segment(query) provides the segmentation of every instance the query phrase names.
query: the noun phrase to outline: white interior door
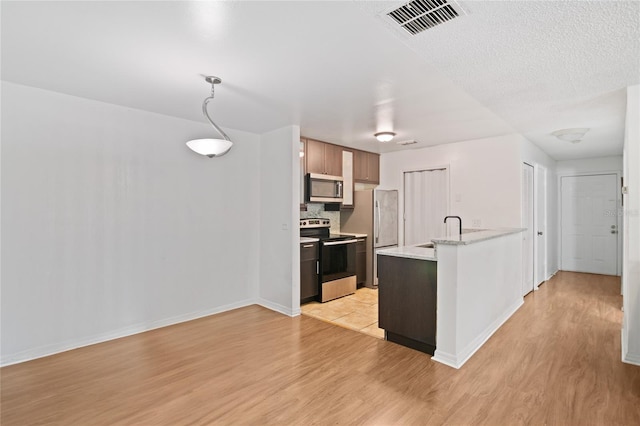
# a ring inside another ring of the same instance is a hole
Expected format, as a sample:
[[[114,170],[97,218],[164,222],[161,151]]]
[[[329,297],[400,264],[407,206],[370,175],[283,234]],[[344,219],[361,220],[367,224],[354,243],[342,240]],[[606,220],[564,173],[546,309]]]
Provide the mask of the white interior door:
[[[523,164],[522,175],[522,227],[526,229],[523,233],[523,253],[522,257],[523,265],[523,275],[522,292],[523,296],[534,290],[534,241],[535,237],[534,220],[534,167],[528,164]]]
[[[546,280],[547,262],[547,173],[547,169],[540,165],[536,165],[534,175],[535,182],[534,187],[535,194],[534,211],[535,240],[534,283],[538,285]]]
[[[584,272],[611,275],[615,275],[617,271],[618,241],[617,216],[617,177],[615,174],[577,176],[561,177],[561,269],[571,271]]]

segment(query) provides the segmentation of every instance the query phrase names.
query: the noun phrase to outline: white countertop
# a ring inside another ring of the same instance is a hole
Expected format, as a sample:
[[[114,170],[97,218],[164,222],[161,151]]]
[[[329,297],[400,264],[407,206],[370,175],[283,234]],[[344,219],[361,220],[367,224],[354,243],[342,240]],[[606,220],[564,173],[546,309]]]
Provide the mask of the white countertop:
[[[461,236],[437,238],[431,240],[436,244],[455,245],[467,245],[511,234],[523,232],[525,228],[500,228],[496,229],[489,229],[472,232],[463,233]]]
[[[437,261],[436,252],[435,248],[427,248],[419,247],[419,245],[415,245],[413,246],[408,246],[398,247],[387,249],[377,250],[375,254],[383,255],[416,259],[420,260]]]
[[[318,242],[319,240],[319,238],[305,237],[300,237],[300,242],[301,244],[305,243],[309,243]]]
[[[461,236],[433,239],[432,242],[436,244],[451,245],[467,245],[484,241],[515,233],[519,233],[525,230],[524,228],[502,228],[498,229],[491,229],[467,232]],[[376,251],[377,254],[423,260],[437,261],[437,249],[420,247],[422,244],[385,249]]]

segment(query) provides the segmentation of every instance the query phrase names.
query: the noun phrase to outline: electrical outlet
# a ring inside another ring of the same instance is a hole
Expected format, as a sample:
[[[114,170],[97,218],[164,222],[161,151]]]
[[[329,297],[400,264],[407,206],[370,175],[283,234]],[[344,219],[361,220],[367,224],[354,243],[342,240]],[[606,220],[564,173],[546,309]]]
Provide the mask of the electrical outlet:
[[[481,220],[479,219],[474,219],[472,222],[472,226],[475,228],[480,228],[481,226]]]

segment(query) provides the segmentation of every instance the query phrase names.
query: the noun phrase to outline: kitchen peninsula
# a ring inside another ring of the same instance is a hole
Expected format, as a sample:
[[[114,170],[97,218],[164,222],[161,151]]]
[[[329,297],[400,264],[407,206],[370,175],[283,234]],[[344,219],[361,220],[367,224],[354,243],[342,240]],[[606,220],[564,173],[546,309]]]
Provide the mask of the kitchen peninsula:
[[[378,251],[379,261],[380,328],[389,323],[388,318],[401,318],[407,325],[400,325],[399,332],[386,330],[387,339],[434,355],[432,359],[459,369],[523,303],[522,290],[521,228],[503,228],[466,233],[452,238],[440,238],[432,240],[436,248],[431,248],[420,245],[401,247]],[[395,306],[398,297],[406,297],[409,293],[413,305],[399,312]],[[416,300],[424,301],[424,311],[417,310],[415,318],[409,318],[415,308]],[[426,328],[418,330],[412,325],[415,321]],[[429,327],[436,328],[430,335]],[[435,318],[435,324],[431,325],[431,318]]]

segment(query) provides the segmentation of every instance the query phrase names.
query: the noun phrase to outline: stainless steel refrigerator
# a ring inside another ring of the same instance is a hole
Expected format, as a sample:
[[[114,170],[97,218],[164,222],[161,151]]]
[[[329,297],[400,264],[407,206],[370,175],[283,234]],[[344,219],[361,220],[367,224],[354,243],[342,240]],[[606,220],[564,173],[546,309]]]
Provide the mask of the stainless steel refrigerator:
[[[341,233],[358,233],[367,234],[367,272],[366,287],[373,287],[377,285],[377,275],[376,250],[394,247],[398,245],[398,190],[379,190],[368,190],[354,191],[354,210],[341,210]]]

